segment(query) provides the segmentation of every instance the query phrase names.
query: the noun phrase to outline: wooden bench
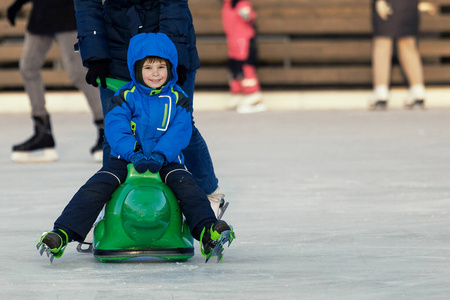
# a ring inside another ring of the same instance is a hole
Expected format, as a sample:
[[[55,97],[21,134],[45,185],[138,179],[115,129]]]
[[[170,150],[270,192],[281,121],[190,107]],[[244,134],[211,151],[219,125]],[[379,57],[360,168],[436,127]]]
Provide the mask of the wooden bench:
[[[282,87],[294,88],[301,87],[367,87],[371,85],[372,78],[371,69],[371,0],[253,0],[252,2],[258,14],[258,32],[259,62],[258,73],[263,88]],[[197,35],[197,43],[202,66],[197,75],[197,84],[198,88],[207,87],[227,88],[227,53],[220,12],[222,3],[218,0],[189,0]],[[450,79],[450,0],[429,0],[438,6],[438,13],[433,16],[422,14],[421,19],[419,46],[424,64],[425,79],[427,84],[448,84]],[[16,27],[11,27],[6,21],[6,9],[12,1],[0,0],[0,89],[22,88],[22,81],[17,66],[22,47],[21,38],[25,30],[27,17],[31,6],[27,4],[17,21]],[[46,85],[55,88],[72,86],[67,76],[61,68],[59,49],[55,44],[49,53],[43,74]],[[393,69],[392,84],[405,84],[405,79],[397,64]]]

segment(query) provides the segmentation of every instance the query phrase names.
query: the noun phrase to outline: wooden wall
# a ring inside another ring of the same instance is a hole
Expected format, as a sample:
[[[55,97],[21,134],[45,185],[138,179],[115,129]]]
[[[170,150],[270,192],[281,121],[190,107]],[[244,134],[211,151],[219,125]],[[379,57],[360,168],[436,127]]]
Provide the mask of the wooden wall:
[[[303,87],[366,87],[371,85],[371,0],[251,0],[257,12],[259,59],[258,73],[263,88],[282,87],[294,88]],[[189,0],[190,5],[198,38],[197,43],[202,66],[197,75],[197,87],[202,88],[227,88],[226,51],[225,39],[222,28],[220,12],[221,0]],[[444,85],[450,83],[450,0],[429,0],[438,6],[437,15],[422,14],[421,19],[419,48],[423,59],[426,84]],[[20,57],[27,17],[31,5],[27,4],[18,18],[15,27],[10,26],[6,18],[6,10],[12,0],[0,0],[0,90],[22,88],[22,80],[18,71],[18,61]],[[55,89],[71,87],[71,83],[61,67],[58,45],[54,45],[48,56],[43,75],[47,86]],[[394,65],[392,79],[393,84],[405,84],[405,80],[399,67]]]

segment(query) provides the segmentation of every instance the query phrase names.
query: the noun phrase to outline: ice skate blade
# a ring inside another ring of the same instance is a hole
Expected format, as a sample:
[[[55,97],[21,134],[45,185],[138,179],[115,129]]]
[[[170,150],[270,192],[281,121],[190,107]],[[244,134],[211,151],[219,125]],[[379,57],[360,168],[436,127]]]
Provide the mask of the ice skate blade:
[[[223,205],[219,207],[219,213],[217,217],[218,220],[221,220],[229,204],[229,202],[224,202],[224,204]]]
[[[41,242],[39,242],[36,246],[36,247],[42,257],[44,253],[45,252],[50,261],[50,263],[52,263],[54,259],[54,255],[53,254],[48,246]]]
[[[94,248],[92,243],[79,243],[76,248],[77,252],[82,253],[92,253],[94,252]],[[83,248],[83,245],[87,245],[87,248]]]
[[[13,151],[11,155],[11,160],[15,162],[22,163],[40,163],[53,162],[57,160],[58,156],[56,150],[53,148],[45,148],[47,149],[43,149],[31,151]]]
[[[99,151],[95,151],[92,155],[95,162],[102,162],[103,160],[103,151],[101,150],[97,150]]]
[[[404,105],[405,109],[407,109],[411,110],[415,108],[424,109],[425,109],[425,101],[423,99],[419,99],[412,102],[409,102],[405,101]]]
[[[228,241],[228,248],[230,245],[235,238],[235,234],[232,227],[230,226],[231,230],[227,230],[222,232],[220,237],[217,241],[217,242],[216,246],[212,249],[210,253],[206,258],[205,264],[206,263],[207,263],[211,257],[217,257],[217,263],[219,263],[223,258],[224,246]]]
[[[387,108],[387,103],[389,103],[385,100],[380,100],[370,103],[369,104],[369,109],[372,110],[386,110]]]

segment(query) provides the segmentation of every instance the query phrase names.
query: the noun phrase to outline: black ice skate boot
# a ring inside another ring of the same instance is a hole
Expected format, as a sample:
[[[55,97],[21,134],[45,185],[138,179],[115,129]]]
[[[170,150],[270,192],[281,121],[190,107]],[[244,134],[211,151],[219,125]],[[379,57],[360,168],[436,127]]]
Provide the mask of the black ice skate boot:
[[[94,122],[98,129],[98,138],[96,143],[91,149],[91,154],[96,162],[102,162],[103,158],[103,151],[104,131],[104,121],[102,120],[97,120]]]
[[[45,251],[47,254],[47,258],[49,256],[51,263],[55,257],[58,258],[62,256],[64,252],[69,241],[68,235],[63,229],[57,229],[50,232],[46,232],[42,234],[38,243],[36,246],[39,251],[41,256]]]
[[[228,242],[228,247],[235,238],[235,234],[232,227],[222,220],[218,220],[209,228],[204,228],[200,236],[200,243],[201,251],[202,255],[206,257],[206,263],[213,256],[217,256],[218,260],[217,262],[222,261],[224,248],[223,247],[226,242]]]
[[[23,143],[13,146],[11,158],[14,162],[20,162],[24,163],[33,162],[51,162],[57,160],[57,154],[55,148],[55,144],[51,130],[50,118],[47,114],[46,116],[33,116],[35,134],[32,137]]]

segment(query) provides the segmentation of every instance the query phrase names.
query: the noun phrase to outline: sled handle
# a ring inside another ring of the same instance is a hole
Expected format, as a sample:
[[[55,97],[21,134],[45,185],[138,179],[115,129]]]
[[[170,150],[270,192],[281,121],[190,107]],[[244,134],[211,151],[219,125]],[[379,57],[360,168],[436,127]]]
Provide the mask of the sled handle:
[[[106,80],[107,88],[115,92],[120,89],[123,85],[127,83],[127,81],[119,80],[120,79],[111,78],[107,77]],[[96,83],[101,86],[101,83],[100,78],[97,78]]]
[[[140,179],[144,178],[147,179],[151,179],[155,180],[159,182],[162,182],[159,172],[153,173],[148,170],[146,172],[142,173],[137,172],[134,167],[132,163],[129,163],[127,166],[128,173],[126,181],[127,180],[134,180],[135,178]]]

